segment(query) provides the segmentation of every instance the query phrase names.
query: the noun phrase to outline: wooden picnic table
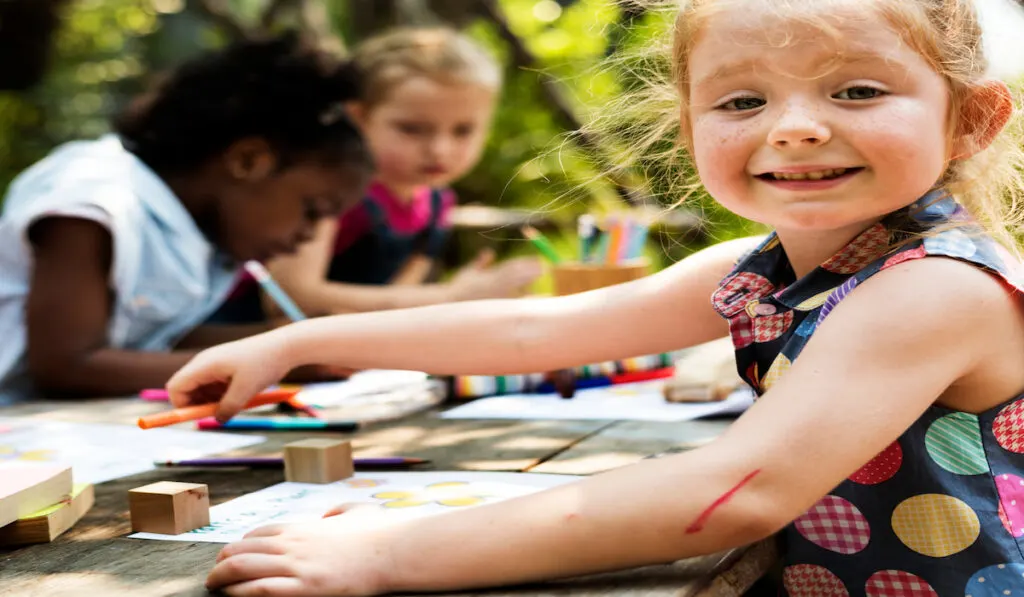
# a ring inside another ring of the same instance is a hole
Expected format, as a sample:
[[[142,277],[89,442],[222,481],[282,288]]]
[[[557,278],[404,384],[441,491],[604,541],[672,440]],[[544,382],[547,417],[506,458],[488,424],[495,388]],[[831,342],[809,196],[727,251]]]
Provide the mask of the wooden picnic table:
[[[61,597],[74,595],[133,596],[207,596],[202,583],[222,544],[175,542],[131,539],[127,497],[129,489],[162,480],[208,484],[214,505],[283,481],[283,470],[169,468],[151,471],[96,485],[96,505],[79,523],[53,543],[0,552],[0,595]],[[634,462],[646,456],[669,449],[695,447],[716,437],[729,423],[721,420],[664,423],[585,421],[441,420],[433,410],[374,425],[344,437],[352,439],[356,457],[396,455],[429,459],[432,463],[421,470],[521,471],[568,474],[590,474]],[[458,593],[462,595],[541,597],[556,596],[739,597],[776,562],[775,543],[769,540],[748,547],[665,565],[520,587]],[[130,398],[72,403],[38,402],[0,410],[0,416],[27,416],[76,422],[133,424],[138,415],[168,408]],[[267,442],[232,453],[262,455],[279,452],[285,443],[308,437],[310,433],[266,432]]]

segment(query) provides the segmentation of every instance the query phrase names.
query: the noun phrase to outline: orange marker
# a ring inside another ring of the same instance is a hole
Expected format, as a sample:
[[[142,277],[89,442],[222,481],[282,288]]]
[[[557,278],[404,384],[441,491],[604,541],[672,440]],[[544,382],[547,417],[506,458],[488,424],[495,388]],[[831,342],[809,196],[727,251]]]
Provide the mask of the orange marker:
[[[166,426],[188,421],[215,416],[218,407],[216,403],[207,404],[176,409],[138,418],[138,426],[143,429]],[[280,389],[261,393],[251,399],[242,410],[255,407],[283,402],[290,399],[297,393],[297,389]]]

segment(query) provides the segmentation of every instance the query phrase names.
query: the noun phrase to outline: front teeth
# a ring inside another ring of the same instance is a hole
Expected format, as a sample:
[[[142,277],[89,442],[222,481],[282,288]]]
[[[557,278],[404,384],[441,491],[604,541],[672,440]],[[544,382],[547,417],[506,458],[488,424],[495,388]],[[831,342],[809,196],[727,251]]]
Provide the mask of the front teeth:
[[[819,171],[800,173],[770,173],[775,180],[818,180],[835,178],[848,172],[846,168],[840,168],[838,169],[828,169]]]

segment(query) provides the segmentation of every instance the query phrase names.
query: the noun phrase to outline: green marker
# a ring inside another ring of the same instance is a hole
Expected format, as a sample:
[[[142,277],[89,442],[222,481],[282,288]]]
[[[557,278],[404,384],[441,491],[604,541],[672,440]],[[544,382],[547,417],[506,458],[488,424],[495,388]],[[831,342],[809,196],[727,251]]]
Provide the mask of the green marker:
[[[522,231],[524,235],[547,260],[554,264],[560,263],[561,259],[558,254],[547,239],[538,231],[534,228],[530,226],[523,226]]]

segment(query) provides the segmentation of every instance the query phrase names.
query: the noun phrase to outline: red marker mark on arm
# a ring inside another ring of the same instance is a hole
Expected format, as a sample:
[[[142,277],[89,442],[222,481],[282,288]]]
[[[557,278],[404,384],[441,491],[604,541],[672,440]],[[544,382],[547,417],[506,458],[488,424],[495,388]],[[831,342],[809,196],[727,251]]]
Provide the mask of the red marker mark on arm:
[[[718,498],[698,516],[694,522],[685,529],[685,534],[693,534],[701,531],[713,512],[729,500],[746,484],[762,471],[760,469],[756,469],[745,477],[736,485]]]

